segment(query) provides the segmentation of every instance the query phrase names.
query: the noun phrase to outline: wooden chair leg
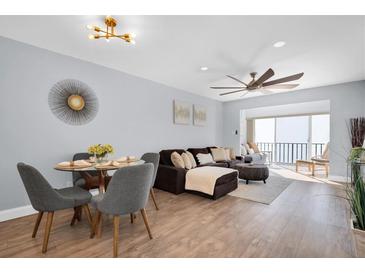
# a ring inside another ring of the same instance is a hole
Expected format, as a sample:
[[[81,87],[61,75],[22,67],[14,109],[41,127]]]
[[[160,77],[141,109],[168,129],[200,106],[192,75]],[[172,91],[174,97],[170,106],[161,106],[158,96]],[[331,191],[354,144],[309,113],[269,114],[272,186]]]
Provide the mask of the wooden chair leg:
[[[299,163],[297,161],[296,164],[296,172],[298,172]]]
[[[47,215],[47,219],[45,232],[44,237],[42,251],[42,253],[46,253],[48,245],[48,244],[50,233],[51,228],[54,214],[54,212],[48,212]]]
[[[82,208],[81,206],[79,207],[74,207],[74,214],[70,224],[72,227],[76,222],[77,221],[81,221]]]
[[[130,221],[133,225],[134,221],[134,214],[132,213],[130,213]]]
[[[77,207],[74,207],[74,213],[71,221],[70,226],[73,226],[75,223],[77,219]]]
[[[103,216],[101,213],[99,220],[97,228],[97,230],[96,234],[97,238],[101,238],[102,234],[103,222]]]
[[[119,229],[120,217],[119,215],[115,215],[113,218],[114,228],[113,247],[113,257],[118,257],[118,253],[119,235]]]
[[[152,199],[155,206],[156,210],[159,210],[156,200],[155,194],[153,188],[151,188],[150,191],[150,195]]]
[[[151,231],[149,225],[145,209],[141,209],[141,212],[145,225],[149,235],[150,240],[151,239],[153,239]]]
[[[314,163],[311,165],[312,169],[312,176],[315,176],[315,164]]]
[[[77,216],[77,220],[80,222],[82,218],[82,206],[78,207],[77,213],[78,211]]]
[[[39,227],[39,225],[41,221],[43,214],[43,212],[39,212],[37,218],[34,228],[32,235],[32,238],[35,238]]]
[[[100,211],[96,210],[96,213],[94,219],[93,224],[91,229],[90,238],[93,238],[95,235],[101,218],[102,213]]]
[[[82,206],[85,212],[85,214],[88,220],[90,226],[92,227],[93,221],[92,223],[92,218],[88,204]]]

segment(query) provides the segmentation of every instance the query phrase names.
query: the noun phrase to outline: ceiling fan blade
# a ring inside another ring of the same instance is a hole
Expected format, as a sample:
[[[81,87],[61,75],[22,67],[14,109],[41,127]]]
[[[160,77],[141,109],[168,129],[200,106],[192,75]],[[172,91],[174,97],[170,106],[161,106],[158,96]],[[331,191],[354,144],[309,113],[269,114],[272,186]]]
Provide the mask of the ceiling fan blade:
[[[228,75],[225,75],[228,77],[234,80],[239,82],[240,83],[246,85],[244,86],[249,86],[247,84],[240,80],[232,76]]]
[[[248,94],[248,91],[247,91],[243,93],[240,97],[243,97]]]
[[[242,87],[209,87],[212,89],[240,89],[244,87]]]
[[[218,94],[221,96],[222,96],[235,93],[240,92],[246,90],[246,88],[242,89],[237,90],[224,93]]]
[[[263,75],[252,84],[254,86],[259,86],[265,82],[267,80],[273,76],[274,76],[274,72],[270,67]]]
[[[294,75],[293,75],[278,79],[272,81],[266,82],[262,84],[263,87],[270,86],[281,83],[288,82],[300,79],[304,74],[305,73],[299,73]]]
[[[265,86],[265,88],[272,89],[292,89],[300,85],[298,84],[279,84],[275,85]]]
[[[265,95],[272,94],[275,92],[271,90],[269,90],[261,89],[260,92]]]

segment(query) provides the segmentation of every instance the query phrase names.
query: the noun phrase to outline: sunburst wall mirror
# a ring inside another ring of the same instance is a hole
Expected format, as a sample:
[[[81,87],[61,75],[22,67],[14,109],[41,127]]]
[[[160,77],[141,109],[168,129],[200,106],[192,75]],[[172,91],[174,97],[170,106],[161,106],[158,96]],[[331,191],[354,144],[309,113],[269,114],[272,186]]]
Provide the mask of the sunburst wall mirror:
[[[49,106],[52,112],[57,118],[66,123],[72,125],[81,125],[89,123],[90,121],[94,119],[98,111],[98,100],[93,90],[86,84],[78,80],[72,79],[65,79],[55,84],[51,89],[48,96],[48,100]]]

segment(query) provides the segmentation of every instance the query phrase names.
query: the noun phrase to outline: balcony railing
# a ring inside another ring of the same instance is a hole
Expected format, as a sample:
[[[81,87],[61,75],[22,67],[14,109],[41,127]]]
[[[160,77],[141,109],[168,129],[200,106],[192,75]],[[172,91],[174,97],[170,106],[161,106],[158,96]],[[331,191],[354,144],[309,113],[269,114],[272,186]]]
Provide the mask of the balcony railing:
[[[323,143],[311,143],[311,155],[309,155],[309,143],[278,143],[262,142],[258,142],[257,145],[260,151],[265,152],[269,152],[268,156],[271,162],[279,163],[283,163],[290,164],[295,163],[296,160],[308,160],[310,157],[322,154],[325,144]]]

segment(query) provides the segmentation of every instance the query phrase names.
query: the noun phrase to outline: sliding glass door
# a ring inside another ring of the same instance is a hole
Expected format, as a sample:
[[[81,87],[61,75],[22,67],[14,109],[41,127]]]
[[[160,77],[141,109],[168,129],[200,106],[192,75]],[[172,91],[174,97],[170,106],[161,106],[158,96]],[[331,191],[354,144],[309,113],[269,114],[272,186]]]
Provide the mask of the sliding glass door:
[[[253,119],[252,135],[254,141],[262,152],[269,152],[269,156],[271,157],[271,161],[279,163],[294,163],[298,159],[306,160],[309,159],[313,156],[322,154],[325,145],[329,140],[329,114],[320,114],[316,115],[306,115],[281,117],[261,118]]]

